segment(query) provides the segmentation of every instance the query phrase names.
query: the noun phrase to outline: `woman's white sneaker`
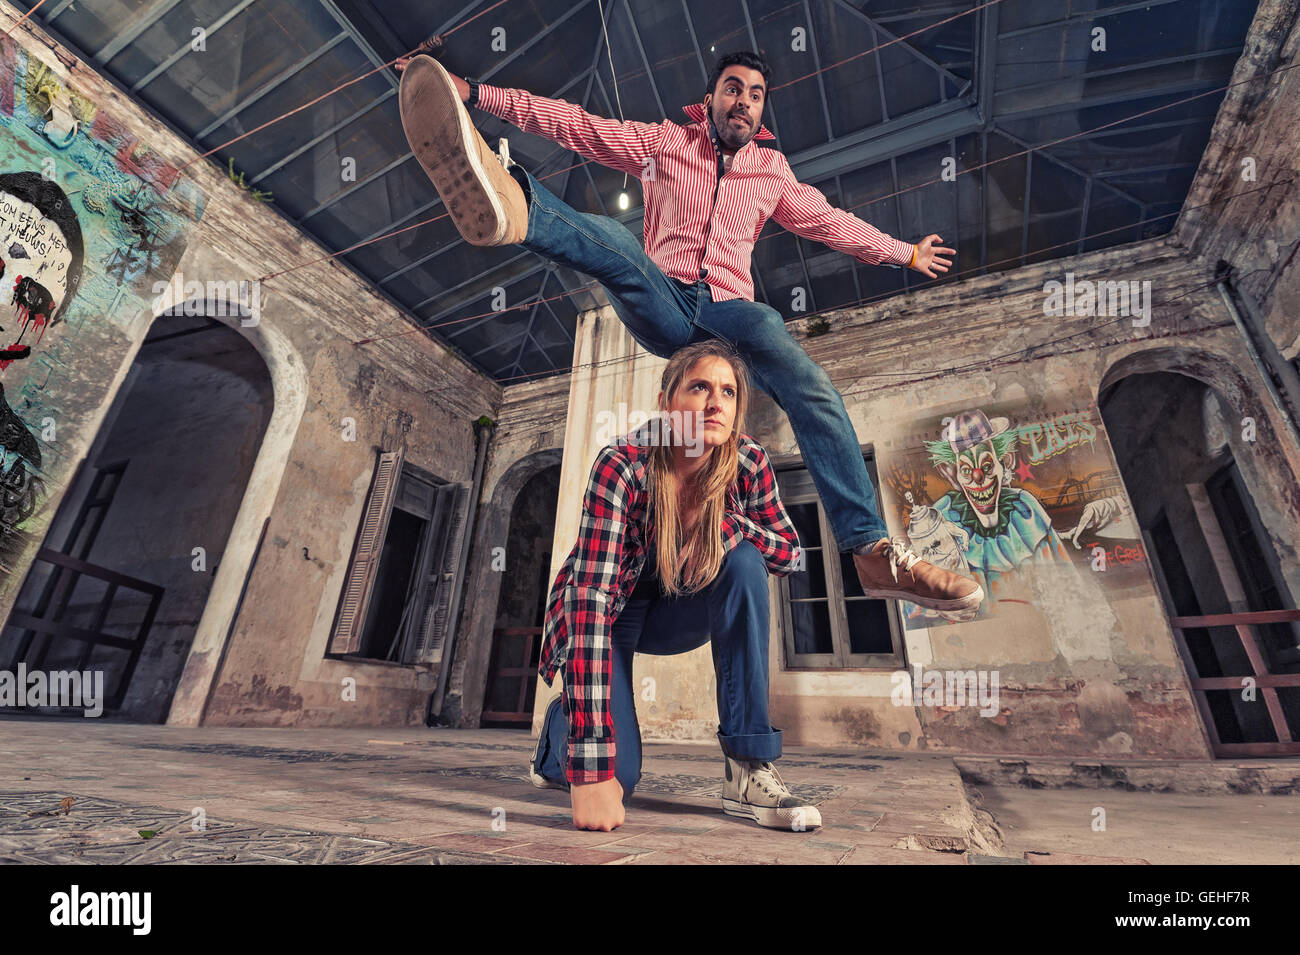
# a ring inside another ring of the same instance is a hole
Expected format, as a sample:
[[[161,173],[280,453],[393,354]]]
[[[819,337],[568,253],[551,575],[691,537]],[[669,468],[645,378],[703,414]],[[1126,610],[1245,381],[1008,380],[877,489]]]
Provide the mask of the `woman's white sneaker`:
[[[724,753],[726,772],[723,796],[723,811],[728,814],[752,819],[764,827],[797,831],[810,831],[822,827],[821,815],[817,807],[791,793],[771,762],[735,759]]]

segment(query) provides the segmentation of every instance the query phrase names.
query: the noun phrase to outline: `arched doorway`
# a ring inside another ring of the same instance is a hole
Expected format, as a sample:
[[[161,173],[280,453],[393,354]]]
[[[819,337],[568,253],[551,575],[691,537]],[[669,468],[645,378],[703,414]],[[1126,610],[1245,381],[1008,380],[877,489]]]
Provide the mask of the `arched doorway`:
[[[1294,596],[1287,583],[1285,560],[1261,515],[1261,509],[1276,518],[1283,476],[1272,474],[1272,488],[1261,479],[1270,473],[1257,459],[1241,460],[1271,438],[1265,416],[1245,399],[1235,379],[1219,381],[1213,362],[1169,354],[1165,360],[1148,355],[1114,369],[1100,391],[1099,407],[1152,560],[1152,568],[1183,656],[1213,751],[1220,756],[1279,755],[1300,749],[1300,624]],[[1203,374],[1189,374],[1189,364]]]
[[[501,581],[492,636],[492,646],[480,723],[484,727],[530,728],[532,722],[545,603],[551,585],[550,570],[560,475],[560,465],[551,465],[537,472],[525,483],[513,502],[504,552],[497,555]]]
[[[67,490],[0,636],[0,662],[48,671],[103,672],[104,715],[137,722],[165,721],[274,407],[271,377],[261,355],[241,334],[217,320],[202,316],[163,314],[154,321],[92,445]],[[34,712],[55,716],[61,711],[44,706]]]

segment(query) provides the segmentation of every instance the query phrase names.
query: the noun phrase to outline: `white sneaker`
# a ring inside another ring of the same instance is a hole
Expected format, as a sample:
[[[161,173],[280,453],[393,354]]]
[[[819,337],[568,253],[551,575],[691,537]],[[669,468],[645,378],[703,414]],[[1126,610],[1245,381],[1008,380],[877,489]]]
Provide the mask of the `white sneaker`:
[[[810,831],[822,827],[821,815],[817,807],[791,793],[771,762],[734,759],[724,753],[726,772],[723,799],[723,811],[728,814],[752,819],[764,827],[797,831]]]

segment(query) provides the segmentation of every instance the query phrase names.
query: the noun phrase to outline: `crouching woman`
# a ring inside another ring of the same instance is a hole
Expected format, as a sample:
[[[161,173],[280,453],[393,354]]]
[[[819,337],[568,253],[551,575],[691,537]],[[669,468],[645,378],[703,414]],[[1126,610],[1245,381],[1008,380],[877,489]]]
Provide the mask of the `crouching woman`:
[[[677,654],[711,643],[725,773],[722,810],[772,828],[811,830],[821,825],[818,809],[787,790],[772,763],[781,755],[781,731],[770,726],[768,713],[769,577],[790,574],[799,558],[799,538],[780,500],[774,474],[764,449],[743,431],[749,391],[745,364],[723,341],[709,340],[682,348],[671,357],[662,375],[658,417],[600,450],[585,491],[577,542],[555,580],[548,599],[539,671],[548,684],[563,670],[563,690],[550,702],[528,772],[535,786],[569,790],[576,828],[610,830],[625,822],[624,804],[641,775],[641,745],[632,679],[634,653]]]

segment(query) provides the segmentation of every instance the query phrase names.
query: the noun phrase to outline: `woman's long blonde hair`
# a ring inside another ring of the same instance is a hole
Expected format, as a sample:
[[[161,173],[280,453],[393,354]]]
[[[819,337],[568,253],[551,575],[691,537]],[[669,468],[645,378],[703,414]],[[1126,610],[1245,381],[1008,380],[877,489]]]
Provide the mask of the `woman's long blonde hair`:
[[[675,470],[671,442],[660,440],[653,445],[647,461],[647,478],[652,510],[649,518],[655,523],[657,539],[657,569],[662,589],[668,596],[696,592],[711,583],[718,575],[725,555],[721,538],[722,521],[726,511],[726,490],[738,478],[738,442],[748,407],[749,390],[746,364],[725,341],[710,340],[682,348],[670,358],[662,376],[661,411],[666,411],[689,372],[701,358],[722,357],[731,366],[737,384],[736,407],[732,432],[726,442],[709,449],[707,461],[684,486]],[[700,516],[689,533],[683,531],[679,495],[684,491],[692,502],[704,501]]]

